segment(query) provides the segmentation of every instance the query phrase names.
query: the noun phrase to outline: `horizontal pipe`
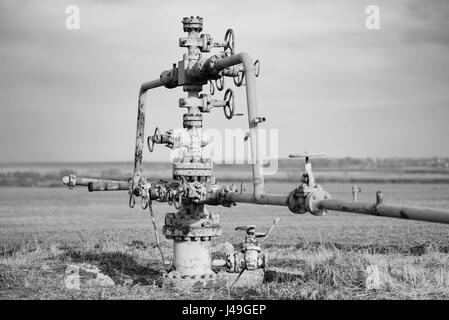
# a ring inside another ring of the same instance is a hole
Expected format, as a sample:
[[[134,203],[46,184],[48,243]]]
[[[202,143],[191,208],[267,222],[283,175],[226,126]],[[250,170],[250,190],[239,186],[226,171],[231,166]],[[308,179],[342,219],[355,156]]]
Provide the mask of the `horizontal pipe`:
[[[95,191],[116,191],[129,190],[129,182],[127,181],[113,181],[109,180],[107,181],[103,181],[99,180],[101,181],[90,182],[88,185],[88,189],[90,192]]]
[[[89,191],[95,191],[118,190],[129,190],[129,185],[128,181],[120,181],[101,179],[94,178],[78,177],[74,177],[73,181],[70,176],[65,176],[61,179],[65,185],[74,186],[88,186]]]
[[[449,224],[449,210],[445,209],[417,207],[397,205],[379,204],[367,202],[351,201],[347,201],[335,199],[328,199],[326,200],[322,200],[317,204],[320,209],[325,209],[330,210],[347,212],[379,216],[403,219],[415,220],[433,222]]]
[[[264,194],[260,195],[260,197],[256,199],[252,194],[248,194],[235,192],[230,192],[226,194],[226,199],[236,203],[248,203],[264,205],[287,206],[288,204],[289,195],[275,194]]]

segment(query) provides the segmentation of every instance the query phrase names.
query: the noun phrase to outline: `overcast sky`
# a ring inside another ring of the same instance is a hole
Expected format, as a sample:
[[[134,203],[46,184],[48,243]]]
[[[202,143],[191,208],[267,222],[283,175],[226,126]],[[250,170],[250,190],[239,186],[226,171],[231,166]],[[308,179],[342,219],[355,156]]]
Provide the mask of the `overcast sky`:
[[[178,48],[178,38],[184,35],[181,22],[183,16],[204,16],[204,31],[221,40],[229,26],[236,32],[236,50],[248,52],[253,58],[261,60],[261,73],[257,85],[260,114],[268,118],[263,127],[279,129],[279,155],[284,158],[290,153],[304,150],[325,152],[329,157],[416,157],[449,156],[449,1],[332,1],[78,1],[74,0],[12,1],[0,0],[0,162],[27,161],[119,161],[132,159],[135,140],[137,94],[141,83],[158,78],[160,73],[182,58],[185,48]],[[152,133],[156,124],[163,130],[180,127],[184,110],[178,109],[178,98],[185,96],[181,88],[173,89],[158,88],[148,95],[147,134]],[[226,122],[221,110],[205,116],[204,126],[221,129],[247,126],[246,117]],[[371,3],[380,7],[380,30],[368,30],[365,26],[365,7]],[[80,7],[80,30],[67,30],[65,9],[70,3]],[[165,160],[168,154],[161,146],[156,152],[144,154],[145,160]],[[238,111],[245,111],[244,87],[237,89]]]

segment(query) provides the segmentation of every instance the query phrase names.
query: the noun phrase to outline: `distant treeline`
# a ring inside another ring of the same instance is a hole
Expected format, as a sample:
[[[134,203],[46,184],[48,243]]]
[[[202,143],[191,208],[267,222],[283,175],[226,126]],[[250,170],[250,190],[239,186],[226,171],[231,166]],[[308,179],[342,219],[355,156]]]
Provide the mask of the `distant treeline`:
[[[313,159],[313,166],[316,176],[323,182],[381,182],[402,183],[406,182],[449,183],[449,159],[436,158],[418,159],[382,159],[366,158],[323,158]],[[0,164],[0,186],[62,186],[61,178],[66,175],[74,174],[81,176],[103,179],[120,180],[127,180],[132,174],[132,163],[116,162],[118,163],[86,163],[4,164]],[[278,164],[278,172],[274,175],[266,176],[266,181],[287,182],[299,182],[303,168],[303,160],[297,159],[279,159]],[[214,164],[214,174],[218,181],[250,181],[252,177],[250,165]],[[170,179],[172,164],[168,162],[164,163],[160,162],[156,163],[148,162],[145,166],[144,175],[155,180]]]
[[[0,186],[61,186],[61,177],[65,175],[76,174],[73,170],[63,170],[52,172],[42,173],[34,171],[30,170],[26,171],[0,172]]]

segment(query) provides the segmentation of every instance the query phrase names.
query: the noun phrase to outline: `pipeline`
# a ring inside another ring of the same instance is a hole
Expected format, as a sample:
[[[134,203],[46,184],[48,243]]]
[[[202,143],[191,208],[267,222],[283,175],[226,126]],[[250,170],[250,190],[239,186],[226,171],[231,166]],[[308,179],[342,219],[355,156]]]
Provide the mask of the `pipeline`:
[[[162,86],[164,84],[158,79],[156,80],[150,81],[142,84],[140,90],[139,89],[138,104],[137,120],[136,137],[135,154],[134,161],[134,170],[132,182],[130,192],[133,192],[138,182],[142,175],[143,168],[143,164],[142,160],[143,156],[144,138],[145,122],[145,97],[144,95],[148,90]]]
[[[322,209],[363,214],[386,217],[433,222],[449,224],[449,210],[445,209],[406,206],[398,205],[391,205],[379,203],[375,203],[354,201],[347,201],[335,199],[326,199],[318,202],[318,207]]]
[[[139,91],[138,102],[136,137],[136,141],[134,163],[134,170],[132,182],[130,186],[130,193],[134,193],[138,190],[136,187],[142,175],[143,167],[143,154],[144,142],[145,120],[145,98],[144,94],[151,89],[163,86],[169,88],[173,88],[177,86],[177,68],[173,67],[173,69],[164,71],[161,74],[159,79],[143,83]]]
[[[249,54],[243,52],[221,59],[214,61],[214,68],[220,71],[228,67],[242,63],[244,75],[246,79],[246,89],[248,114],[249,132],[251,146],[252,166],[254,190],[254,197],[257,199],[261,198],[265,193],[264,187],[263,164],[259,153],[258,140],[258,133],[257,129],[258,123],[263,122],[259,120],[258,113],[256,93],[256,81],[254,64]]]

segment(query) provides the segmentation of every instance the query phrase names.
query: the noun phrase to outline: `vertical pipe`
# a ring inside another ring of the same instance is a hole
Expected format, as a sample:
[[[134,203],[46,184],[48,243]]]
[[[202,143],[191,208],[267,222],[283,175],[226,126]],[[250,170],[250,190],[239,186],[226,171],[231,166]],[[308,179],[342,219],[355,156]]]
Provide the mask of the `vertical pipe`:
[[[144,141],[145,119],[145,92],[149,90],[163,85],[159,79],[153,81],[147,82],[142,85],[139,92],[138,103],[137,121],[136,136],[136,141],[134,161],[134,171],[132,183],[130,192],[132,192],[136,187],[142,175],[143,167],[143,153]]]
[[[247,109],[248,107],[249,137],[250,137],[251,149],[253,178],[254,190],[254,196],[257,200],[265,193],[262,161],[260,155],[260,149],[258,143],[258,134],[256,117],[258,116],[256,90],[256,85],[255,68],[251,57],[246,53],[240,53],[215,61],[215,66],[219,71],[233,65],[241,63],[243,64],[246,81]]]

